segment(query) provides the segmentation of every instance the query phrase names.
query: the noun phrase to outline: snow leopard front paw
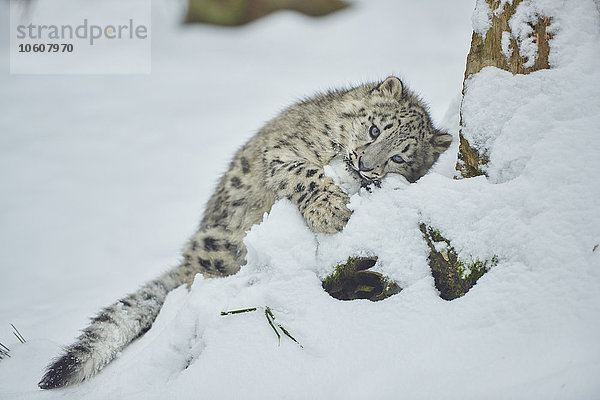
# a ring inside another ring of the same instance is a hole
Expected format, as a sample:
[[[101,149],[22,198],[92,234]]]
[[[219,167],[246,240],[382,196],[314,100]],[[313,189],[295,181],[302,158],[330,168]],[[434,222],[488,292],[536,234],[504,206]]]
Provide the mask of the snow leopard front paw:
[[[340,191],[339,193],[335,192],[326,192],[319,196],[307,206],[303,214],[306,221],[310,229],[317,233],[327,233],[331,234],[339,232],[345,227],[352,213],[346,206],[349,201],[349,197],[344,193]]]

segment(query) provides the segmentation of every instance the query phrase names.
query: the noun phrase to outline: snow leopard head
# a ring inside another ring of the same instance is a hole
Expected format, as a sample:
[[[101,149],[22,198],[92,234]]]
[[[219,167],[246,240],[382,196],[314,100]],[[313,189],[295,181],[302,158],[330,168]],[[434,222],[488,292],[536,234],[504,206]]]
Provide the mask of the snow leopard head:
[[[440,154],[448,148],[452,141],[452,136],[435,128],[432,123],[426,107],[417,97],[404,87],[399,78],[389,77],[380,84],[365,85],[347,94],[353,98],[343,113],[346,118],[351,117],[350,143],[346,145],[346,160],[349,166],[367,182],[379,183],[382,178],[389,173],[401,174],[411,183],[415,182],[426,173],[437,160]]]

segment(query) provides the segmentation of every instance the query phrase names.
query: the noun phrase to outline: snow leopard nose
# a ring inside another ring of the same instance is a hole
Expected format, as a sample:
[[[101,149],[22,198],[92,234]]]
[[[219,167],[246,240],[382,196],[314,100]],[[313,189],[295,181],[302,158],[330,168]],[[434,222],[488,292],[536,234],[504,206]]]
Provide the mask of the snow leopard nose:
[[[372,171],[375,168],[369,168],[365,167],[365,166],[362,160],[362,158],[363,157],[359,158],[359,171],[364,172]]]

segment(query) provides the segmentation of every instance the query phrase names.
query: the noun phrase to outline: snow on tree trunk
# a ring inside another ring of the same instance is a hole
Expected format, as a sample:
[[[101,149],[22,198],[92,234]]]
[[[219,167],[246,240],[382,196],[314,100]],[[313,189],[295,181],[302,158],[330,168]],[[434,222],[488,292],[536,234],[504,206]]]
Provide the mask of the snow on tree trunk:
[[[458,178],[468,178],[486,174],[486,170],[489,160],[489,153],[484,140],[479,142],[469,139],[469,115],[463,114],[467,84],[470,77],[486,67],[495,67],[516,74],[528,74],[538,70],[550,68],[549,61],[550,50],[549,41],[552,37],[551,26],[551,17],[539,14],[536,0],[478,0],[473,15],[473,31],[470,51],[467,58],[463,87],[463,104],[460,111],[459,152],[456,168],[459,172]],[[421,230],[430,250],[429,261],[436,287],[443,299],[450,300],[463,296],[489,268],[497,262],[496,256],[486,260],[477,260],[469,262],[459,259],[449,240],[441,235],[433,226],[421,225]]]
[[[478,0],[473,17],[473,32],[470,51],[467,58],[464,81],[485,67],[492,66],[508,71],[514,74],[527,74],[537,70],[550,68],[549,61],[550,46],[548,41],[553,37],[549,29],[551,17],[538,14],[535,10],[535,0]],[[485,168],[488,162],[487,150],[484,146],[469,142],[468,136],[463,133],[464,123],[464,118],[461,107],[460,123],[462,128],[459,133],[460,143],[458,159],[456,168],[459,172],[459,178],[468,178],[485,174]],[[463,82],[463,97],[465,86]]]

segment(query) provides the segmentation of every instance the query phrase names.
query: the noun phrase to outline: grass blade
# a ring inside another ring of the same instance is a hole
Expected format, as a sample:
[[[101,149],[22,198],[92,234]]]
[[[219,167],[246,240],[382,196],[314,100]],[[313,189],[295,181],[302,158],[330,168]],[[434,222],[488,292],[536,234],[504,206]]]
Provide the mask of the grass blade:
[[[243,313],[252,312],[257,310],[257,308],[255,307],[253,308],[249,308],[237,310],[227,311],[221,312],[221,316],[231,315]]]
[[[277,325],[286,336],[288,336],[288,337],[302,348],[304,347],[287,331],[282,325],[278,324]]]
[[[273,322],[275,318],[271,311],[269,307],[267,307],[269,306],[265,307],[265,315],[268,322],[276,334],[278,339],[278,343],[280,346],[281,336],[278,331]]]
[[[25,343],[26,341],[15,326],[12,323],[10,324],[14,330],[13,334],[14,334],[21,343]]]
[[[9,353],[10,351],[8,348],[1,343],[0,344],[0,360],[5,358],[6,357],[11,357]]]

